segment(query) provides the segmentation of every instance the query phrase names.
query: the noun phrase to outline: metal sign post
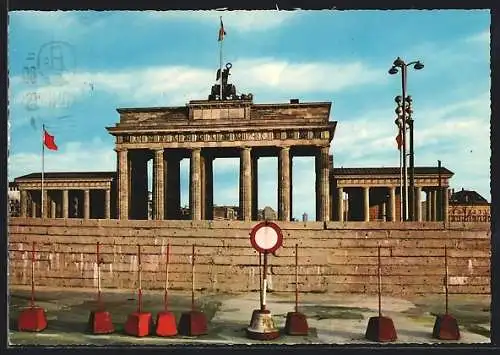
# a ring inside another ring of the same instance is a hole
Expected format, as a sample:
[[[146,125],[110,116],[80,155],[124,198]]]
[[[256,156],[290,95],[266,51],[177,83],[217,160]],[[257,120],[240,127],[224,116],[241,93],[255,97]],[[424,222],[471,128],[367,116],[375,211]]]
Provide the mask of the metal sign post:
[[[142,313],[142,272],[141,253],[141,248],[139,244],[138,247],[138,306],[137,311],[138,313]]]
[[[32,247],[32,257],[31,264],[32,268],[31,269],[31,300],[30,304],[31,308],[34,308],[35,306],[35,242],[33,242]]]
[[[308,325],[306,317],[304,314],[299,312],[298,307],[299,283],[299,274],[298,251],[298,243],[295,246],[295,312],[288,312],[287,314],[285,326],[285,332],[290,335],[301,335],[303,336],[308,334]]]
[[[263,300],[262,296],[263,296],[262,292],[263,288],[263,282],[262,263],[262,254],[263,253],[259,252],[259,294],[260,304],[262,304]]]
[[[263,255],[263,281],[262,296],[261,298],[262,300],[260,309],[263,311],[267,310],[266,309],[266,301],[267,281],[267,258],[268,254],[266,251]]]
[[[191,260],[192,260],[191,266],[192,282],[192,293],[191,311],[195,311],[195,247],[193,244],[192,249],[192,256]]]
[[[166,275],[165,284],[164,304],[165,311],[169,310],[168,309],[168,288],[169,274],[169,270],[170,244],[167,244],[166,258],[165,277]]]
[[[266,308],[266,295],[268,283],[267,277],[268,261],[268,254],[273,253],[282,246],[283,240],[282,230],[274,222],[265,221],[256,225],[250,232],[250,242],[256,251],[263,254],[262,281],[260,309],[253,311],[250,325],[247,329],[247,337],[251,339],[264,340],[276,339],[279,335],[279,330],[275,327],[270,310]],[[260,265],[260,256],[259,263]]]

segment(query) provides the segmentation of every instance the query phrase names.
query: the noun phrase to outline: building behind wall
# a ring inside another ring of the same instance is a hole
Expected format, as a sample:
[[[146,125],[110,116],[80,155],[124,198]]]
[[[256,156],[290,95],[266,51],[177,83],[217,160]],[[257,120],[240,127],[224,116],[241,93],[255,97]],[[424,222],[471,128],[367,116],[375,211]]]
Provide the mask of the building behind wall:
[[[449,214],[451,222],[490,222],[491,218],[490,211],[490,203],[476,191],[462,189],[456,192],[453,190],[450,191]]]
[[[332,205],[332,213],[331,220],[348,221],[401,221],[401,188],[400,169],[396,167],[386,167],[334,168],[332,165],[330,175],[330,189]],[[447,220],[448,199],[441,200],[439,196],[444,196],[449,186],[449,181],[454,173],[444,167],[415,167],[415,206],[421,206],[422,193],[426,193],[425,204],[430,206],[425,210],[415,208],[415,221],[436,221]],[[333,159],[330,159],[330,164],[333,164]]]
[[[9,182],[8,187],[9,185],[8,196],[8,215],[12,217],[16,217],[20,215],[20,192],[18,186],[15,182]]]

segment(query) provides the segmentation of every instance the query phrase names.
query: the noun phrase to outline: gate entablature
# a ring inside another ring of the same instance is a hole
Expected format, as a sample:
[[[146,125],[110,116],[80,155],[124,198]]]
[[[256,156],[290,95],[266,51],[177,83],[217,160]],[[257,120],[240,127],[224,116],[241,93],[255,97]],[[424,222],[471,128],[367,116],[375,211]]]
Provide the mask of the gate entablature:
[[[255,105],[250,100],[212,101],[197,100],[191,102],[185,107],[146,108],[118,109],[121,121],[113,127],[107,127],[108,132],[116,137],[117,148],[142,149],[209,147],[231,147],[243,144],[251,146],[322,146],[329,145],[335,133],[336,122],[329,120],[331,103],[304,103]]]

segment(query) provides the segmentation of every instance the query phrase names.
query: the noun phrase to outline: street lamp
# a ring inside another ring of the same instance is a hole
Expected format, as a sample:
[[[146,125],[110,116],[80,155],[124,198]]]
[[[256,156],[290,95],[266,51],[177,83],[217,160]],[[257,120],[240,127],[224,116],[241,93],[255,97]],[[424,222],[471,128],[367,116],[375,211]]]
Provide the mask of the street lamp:
[[[415,209],[413,205],[414,198],[414,163],[413,140],[413,121],[407,122],[406,115],[408,98],[406,97],[407,75],[407,68],[413,65],[413,69],[420,70],[425,66],[419,61],[413,61],[409,63],[405,63],[399,56],[393,63],[393,66],[388,70],[389,74],[394,75],[398,73],[401,68],[402,88],[402,108],[401,112],[403,136],[402,137],[403,161],[403,174],[404,190],[402,191],[404,216],[404,220],[408,220],[408,188],[406,144],[406,133],[407,125],[409,125],[410,131],[410,187],[412,204],[411,205],[411,220],[414,220],[414,213]]]
[[[395,112],[397,116],[395,120],[395,123],[398,128],[398,147],[400,158],[399,166],[400,168],[400,195],[403,196],[403,171],[402,167],[403,155],[402,148],[400,140],[402,141],[403,134],[402,107],[402,97],[398,95],[394,98],[397,105]],[[404,219],[403,202],[403,198],[400,198],[400,216],[399,220],[402,222]]]

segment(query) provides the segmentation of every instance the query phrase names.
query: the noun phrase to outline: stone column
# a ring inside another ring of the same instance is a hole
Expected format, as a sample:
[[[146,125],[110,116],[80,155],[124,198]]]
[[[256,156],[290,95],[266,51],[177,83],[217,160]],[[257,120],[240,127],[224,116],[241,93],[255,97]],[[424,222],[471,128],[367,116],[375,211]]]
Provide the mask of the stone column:
[[[320,219],[320,185],[319,181],[320,169],[319,170],[320,162],[320,158],[318,153],[316,152],[314,156],[315,162],[315,202],[315,217],[318,222]]]
[[[206,191],[206,179],[205,172],[206,174],[205,158],[203,153],[200,153],[200,185],[201,213],[201,218],[202,220],[206,220],[206,197],[205,193]]]
[[[395,222],[396,220],[396,187],[392,186],[390,187],[389,188],[389,193],[390,217],[390,221]]]
[[[421,197],[422,188],[420,186],[416,186],[418,187],[415,187],[415,220],[419,222],[422,222],[422,218]]]
[[[37,205],[35,201],[32,201],[31,204],[31,216],[32,218],[36,218],[37,216]]]
[[[51,200],[50,203],[50,218],[55,219],[56,217],[56,202],[53,200]]]
[[[84,219],[89,219],[90,217],[90,191],[87,189],[85,189],[84,192]]]
[[[289,206],[290,216],[290,220],[293,220],[293,156],[292,151],[290,151],[289,158]]]
[[[27,191],[23,189],[21,190],[20,191],[20,217],[27,217],[27,211],[28,207],[27,205],[28,201],[27,196]]]
[[[109,188],[105,190],[105,208],[104,206],[105,219],[110,219],[111,217],[111,210],[110,206],[111,196],[111,191]]]
[[[449,220],[449,199],[448,188],[444,188],[443,209],[443,220],[446,224]]]
[[[48,197],[48,191],[45,189],[44,188],[43,195],[43,213],[42,218],[47,218],[49,215],[48,206],[49,208]]]
[[[370,221],[370,213],[369,207],[370,209],[369,200],[369,187],[363,187],[363,213],[364,221],[366,222]]]
[[[433,221],[437,221],[437,191],[435,190],[431,190],[431,220]]]
[[[201,220],[201,197],[200,164],[200,158],[201,152],[200,148],[195,148],[191,150],[190,167],[190,192],[189,196],[190,206],[191,220]]]
[[[164,149],[154,150],[153,167],[153,199],[152,203],[153,215],[153,219],[158,220],[164,219]]]
[[[127,220],[129,217],[129,170],[128,151],[125,149],[114,149],[117,153],[117,161],[118,169],[117,173],[118,177],[117,209],[117,218]]]
[[[349,221],[350,211],[350,206],[351,200],[350,202],[351,196],[348,189],[346,192],[346,198],[343,205],[344,206],[345,214],[344,212],[345,217],[344,220],[345,222]]]
[[[240,199],[239,203],[240,207],[240,219],[246,221],[250,221],[252,216],[252,193],[251,189],[252,185],[251,179],[252,175],[251,168],[252,168],[251,153],[251,148],[247,147],[241,148],[240,165]]]
[[[436,203],[435,204],[435,221],[441,221],[442,210],[441,195],[441,188],[436,188],[436,190],[434,191]]]
[[[69,205],[68,190],[66,189],[64,190],[62,190],[62,218],[63,218],[67,219],[69,214]]]
[[[258,161],[259,157],[255,155],[255,151],[252,157],[252,166],[251,170],[252,174],[252,185],[251,189],[252,193],[252,220],[258,220]]]
[[[318,158],[316,159],[317,171],[317,197],[319,200],[317,204],[318,208],[318,213],[319,215],[317,219],[319,221],[328,221],[329,219],[330,202],[329,183],[329,146],[325,146],[318,149]]]
[[[343,193],[343,189],[344,188],[340,187],[338,188],[337,189],[337,196],[338,208],[337,206],[338,214],[338,221],[343,222],[344,222],[344,206]]]
[[[289,176],[290,170],[289,164],[290,148],[288,147],[281,147],[279,152],[278,159],[278,219],[284,221],[290,221],[290,174]]]
[[[213,164],[214,156],[208,155],[204,157],[204,163],[203,167],[204,169],[203,180],[202,180],[204,188],[204,200],[202,200],[204,207],[204,219],[209,220],[213,220]]]

